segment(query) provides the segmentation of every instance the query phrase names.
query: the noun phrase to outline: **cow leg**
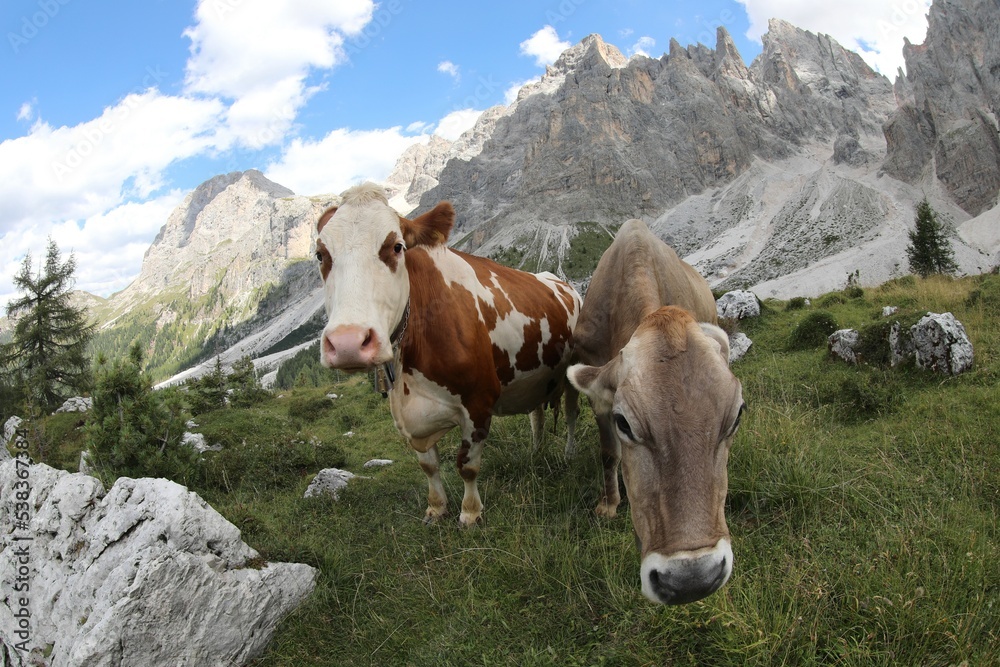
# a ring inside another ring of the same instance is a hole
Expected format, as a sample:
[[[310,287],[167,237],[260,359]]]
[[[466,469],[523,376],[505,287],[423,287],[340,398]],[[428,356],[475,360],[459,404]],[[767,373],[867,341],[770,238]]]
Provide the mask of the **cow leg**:
[[[615,517],[620,500],[618,473],[621,456],[621,446],[613,430],[610,414],[594,415],[598,425],[601,444],[601,457],[603,466],[604,488],[602,496],[595,510],[596,515],[611,519]]]
[[[574,457],[576,452],[575,431],[579,411],[579,392],[571,383],[567,382],[564,395],[566,416],[567,438],[565,450],[565,457],[568,459]]]
[[[447,496],[440,475],[439,457],[437,443],[447,431],[446,430],[426,438],[412,438],[409,445],[416,451],[419,463],[428,480],[428,506],[425,512],[424,523],[431,524],[447,514]]]
[[[459,522],[461,526],[471,526],[481,522],[483,505],[478,492],[477,479],[480,469],[482,452],[489,429],[490,421],[488,417],[484,422],[485,426],[474,428],[471,424],[463,425],[463,439],[457,455],[457,464],[458,470],[464,482],[465,490]]]
[[[540,405],[530,413],[530,421],[532,434],[533,452],[538,454],[544,435],[545,404]]]

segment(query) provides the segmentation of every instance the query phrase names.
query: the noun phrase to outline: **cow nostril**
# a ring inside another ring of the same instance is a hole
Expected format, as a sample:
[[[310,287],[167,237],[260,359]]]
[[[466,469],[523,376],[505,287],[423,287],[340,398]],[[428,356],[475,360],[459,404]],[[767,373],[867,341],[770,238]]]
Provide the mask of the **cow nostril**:
[[[367,348],[372,342],[372,338],[373,338],[371,329],[369,330],[362,344],[362,349]]]

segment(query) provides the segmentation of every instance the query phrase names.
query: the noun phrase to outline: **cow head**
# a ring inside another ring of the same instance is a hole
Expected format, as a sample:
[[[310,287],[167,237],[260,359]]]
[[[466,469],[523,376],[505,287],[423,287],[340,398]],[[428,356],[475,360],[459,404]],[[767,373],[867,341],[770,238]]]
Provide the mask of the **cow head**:
[[[454,221],[454,211],[449,203],[443,202],[429,212],[413,220],[403,219],[389,206],[381,187],[368,183],[347,190],[342,196],[342,205],[326,210],[319,219],[316,254],[324,284],[326,309],[328,321],[321,338],[321,363],[328,367],[352,371],[366,370],[393,359],[391,337],[406,317],[409,297],[409,277],[406,267],[406,251],[420,245],[431,246],[445,243]]]
[[[570,381],[591,399],[595,412],[609,419],[621,447],[622,474],[630,504],[632,520],[641,548],[642,592],[655,603],[678,604],[698,600],[714,592],[727,581],[732,571],[733,557],[724,511],[727,488],[727,456],[744,407],[741,384],[728,367],[729,339],[719,327],[697,323],[687,311],[674,307],[665,307],[645,317],[619,355],[601,368],[575,364],[568,371]]]

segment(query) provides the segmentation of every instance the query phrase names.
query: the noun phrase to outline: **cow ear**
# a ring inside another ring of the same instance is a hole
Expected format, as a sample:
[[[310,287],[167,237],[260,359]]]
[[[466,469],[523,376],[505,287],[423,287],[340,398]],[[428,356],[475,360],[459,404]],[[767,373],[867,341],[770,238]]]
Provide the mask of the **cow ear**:
[[[578,363],[567,368],[567,376],[571,384],[590,399],[594,410],[598,412],[609,412],[613,404],[615,391],[617,390],[617,358],[602,367],[596,367]]]
[[[400,217],[404,241],[409,248],[419,245],[431,246],[444,244],[447,240],[454,223],[455,214],[452,205],[448,202],[441,202],[433,209],[412,220]]]
[[[727,366],[729,365],[730,345],[728,336],[724,330],[717,326],[705,323],[700,323],[701,329],[713,342],[718,344],[720,354]]]
[[[317,232],[321,232],[323,228],[330,218],[335,214],[339,207],[334,206],[327,209],[320,217],[317,226]]]

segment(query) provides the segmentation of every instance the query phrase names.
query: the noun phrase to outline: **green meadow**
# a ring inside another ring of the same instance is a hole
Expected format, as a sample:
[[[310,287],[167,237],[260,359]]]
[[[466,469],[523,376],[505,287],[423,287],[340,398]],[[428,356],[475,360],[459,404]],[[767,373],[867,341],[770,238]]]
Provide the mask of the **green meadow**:
[[[485,523],[478,529],[459,529],[456,513],[434,526],[421,523],[426,502],[426,478],[392,423],[388,405],[362,376],[321,387],[286,390],[249,409],[224,408],[195,418],[209,441],[225,445],[184,481],[242,530],[244,539],[267,561],[301,561],[319,569],[318,585],[306,603],[283,622],[258,666],[357,665],[1000,665],[1000,277],[992,275],[956,280],[902,278],[877,288],[844,290],[811,300],[765,301],[761,318],[734,324],[755,342],[747,357],[733,365],[749,405],[730,455],[727,515],[736,559],[732,579],[723,589],[703,601],[679,607],[654,606],[639,593],[639,561],[626,500],[615,520],[599,520],[593,513],[601,486],[597,430],[585,401],[579,424],[577,457],[564,459],[565,425],[561,418],[553,433],[550,413],[542,451],[532,452],[528,417],[497,418],[485,450],[480,481]],[[883,305],[898,306],[900,320],[949,310],[963,323],[975,347],[974,369],[956,378],[877,362],[856,367],[830,358],[823,336],[809,336],[806,327],[818,320],[877,332]],[[73,469],[81,443],[74,416],[58,415],[43,424],[49,445],[41,457]],[[330,465],[360,474],[336,500],[302,498],[312,475]],[[452,509],[461,505],[462,483],[452,464],[459,443],[453,432],[442,443],[443,477]],[[362,468],[372,457],[396,461],[386,468]]]

